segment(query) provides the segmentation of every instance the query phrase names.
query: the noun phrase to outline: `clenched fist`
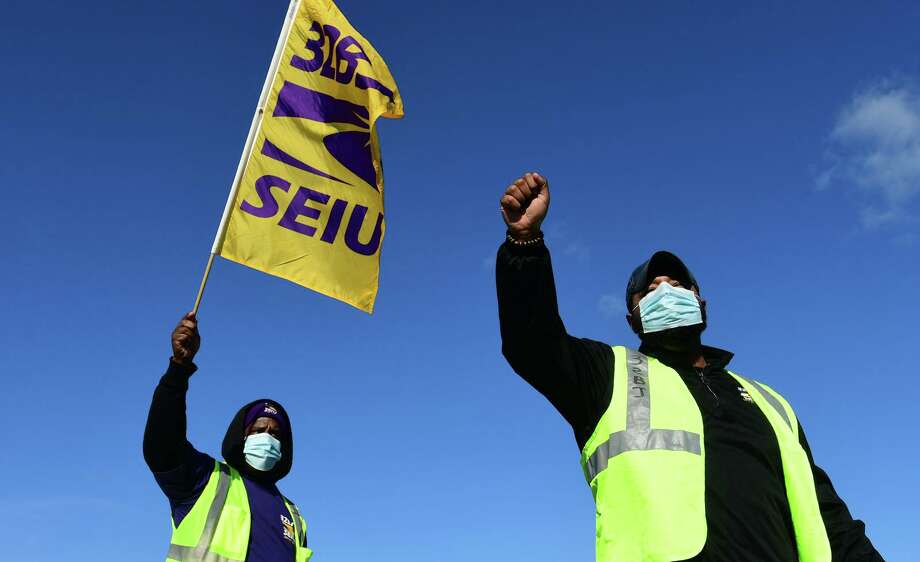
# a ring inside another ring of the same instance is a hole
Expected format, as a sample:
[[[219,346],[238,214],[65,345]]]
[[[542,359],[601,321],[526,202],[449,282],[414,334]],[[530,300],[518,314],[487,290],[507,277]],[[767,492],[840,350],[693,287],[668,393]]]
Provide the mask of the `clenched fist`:
[[[200,346],[200,335],[198,331],[197,319],[194,313],[191,312],[184,315],[172,333],[171,339],[173,352],[172,360],[177,363],[182,364],[187,364],[191,363]]]
[[[517,240],[525,241],[537,237],[540,232],[541,225],[548,211],[550,201],[549,186],[545,178],[537,173],[526,173],[511,184],[507,189],[500,201],[502,214],[510,235]]]

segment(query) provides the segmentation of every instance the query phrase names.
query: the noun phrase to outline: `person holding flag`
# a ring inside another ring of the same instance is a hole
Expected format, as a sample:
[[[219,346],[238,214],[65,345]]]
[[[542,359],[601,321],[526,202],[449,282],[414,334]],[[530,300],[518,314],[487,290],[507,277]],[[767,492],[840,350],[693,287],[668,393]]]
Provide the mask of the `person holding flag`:
[[[231,421],[222,444],[223,463],[199,451],[188,442],[186,435],[186,396],[190,378],[197,368],[193,360],[200,346],[200,337],[196,317],[191,312],[182,318],[172,334],[172,353],[166,373],[162,376],[153,396],[143,440],[143,455],[158,484],[169,500],[173,530],[166,562],[232,561],[261,562],[307,562],[313,554],[307,543],[307,525],[295,504],[281,493],[276,484],[291,471],[294,453],[290,418],[279,402],[269,399],[255,400],[241,407]]]
[[[596,504],[596,561],[728,561],[874,562],[883,560],[865,534],[864,523],[853,519],[823,470],[815,465],[801,426],[788,402],[770,387],[730,371],[732,353],[700,343],[706,324],[706,307],[696,278],[676,255],[660,250],[636,268],[628,281],[625,294],[627,321],[642,343],[638,350],[569,335],[559,314],[550,255],[540,230],[550,204],[549,184],[541,174],[527,173],[513,182],[499,200],[507,237],[497,253],[496,274],[503,353],[514,370],[552,403],[572,427],[581,454],[581,464]]]
[[[294,455],[290,418],[278,402],[264,398],[242,406],[231,422],[222,445],[223,463],[195,449],[186,439],[186,394],[200,340],[196,316],[215,256],[220,256],[316,290],[372,313],[378,285],[379,259],[384,230],[382,165],[375,123],[379,116],[397,118],[403,115],[402,99],[386,64],[370,43],[351,25],[332,0],[291,0],[230,190],[192,312],[183,317],[172,335],[173,356],[155,391],[144,436],[144,458],[171,505],[173,529],[167,560],[174,562],[307,562],[313,553],[307,546],[306,524],[294,503],[283,496],[275,484],[290,471]]]

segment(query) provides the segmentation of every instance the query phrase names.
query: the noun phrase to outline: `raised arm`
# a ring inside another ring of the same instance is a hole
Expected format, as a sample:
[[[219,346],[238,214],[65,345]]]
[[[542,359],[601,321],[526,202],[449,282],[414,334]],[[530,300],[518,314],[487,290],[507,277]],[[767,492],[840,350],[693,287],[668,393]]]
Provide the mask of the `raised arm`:
[[[200,346],[197,319],[190,312],[180,320],[171,337],[173,354],[166,372],[155,389],[149,412],[143,440],[143,452],[145,460],[152,472],[157,475],[162,487],[168,481],[167,495],[183,497],[186,492],[191,493],[200,478],[198,467],[207,463],[207,456],[196,451],[186,439],[186,396],[189,378],[198,369],[192,361]]]
[[[503,217],[508,228],[508,238],[497,251],[496,278],[503,354],[515,372],[547,398],[572,427],[580,448],[584,445],[608,405],[612,391],[612,351],[609,346],[601,342],[569,336],[559,314],[551,260],[540,229],[548,211],[550,198],[548,182],[539,174],[529,173],[519,178],[507,189],[500,202]]]

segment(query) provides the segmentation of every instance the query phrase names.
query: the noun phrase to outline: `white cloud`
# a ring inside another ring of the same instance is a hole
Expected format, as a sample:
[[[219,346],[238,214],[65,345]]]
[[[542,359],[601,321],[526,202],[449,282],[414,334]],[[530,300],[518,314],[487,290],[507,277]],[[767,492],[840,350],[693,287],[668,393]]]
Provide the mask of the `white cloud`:
[[[558,250],[562,256],[573,258],[580,262],[585,262],[591,257],[591,250],[590,246],[582,242],[580,238],[571,234],[568,224],[565,220],[555,220],[550,224],[546,225],[544,232],[546,238],[547,244],[553,248]]]
[[[626,308],[624,302],[624,297],[610,294],[606,294],[601,296],[598,302],[598,309],[605,317],[610,318],[616,317],[626,313]]]
[[[590,249],[584,245],[578,242],[571,242],[566,244],[563,251],[564,255],[573,257],[581,261],[587,261],[590,257]]]
[[[838,184],[848,184],[858,187],[863,197],[862,219],[865,226],[874,226],[910,218],[910,206],[920,193],[920,90],[913,84],[900,81],[885,80],[857,94],[841,112],[830,135],[827,156],[829,164],[816,178],[817,186],[823,189]]]

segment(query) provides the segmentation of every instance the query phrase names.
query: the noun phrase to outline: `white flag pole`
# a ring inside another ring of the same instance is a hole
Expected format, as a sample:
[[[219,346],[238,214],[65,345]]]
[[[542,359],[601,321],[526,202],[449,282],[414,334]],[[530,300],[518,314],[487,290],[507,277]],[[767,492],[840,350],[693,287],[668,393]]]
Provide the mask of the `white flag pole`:
[[[254,142],[260,129],[265,105],[280,63],[280,59],[297,15],[301,0],[290,0],[289,6],[266,77],[244,146],[219,225],[199,288],[193,309],[193,314],[197,314],[215,257],[219,251],[236,195],[239,189],[243,173],[252,151]]]

